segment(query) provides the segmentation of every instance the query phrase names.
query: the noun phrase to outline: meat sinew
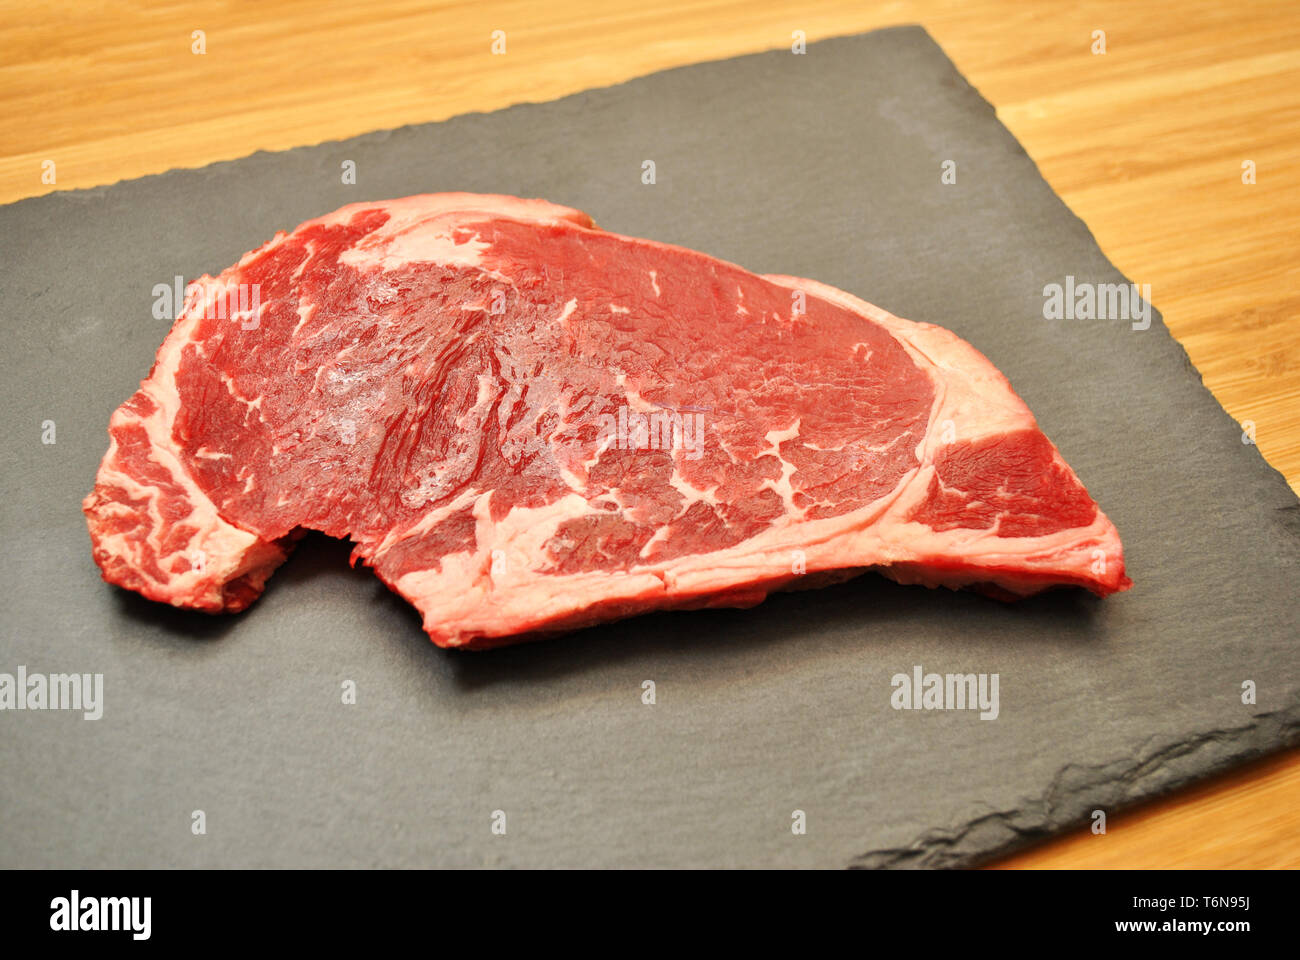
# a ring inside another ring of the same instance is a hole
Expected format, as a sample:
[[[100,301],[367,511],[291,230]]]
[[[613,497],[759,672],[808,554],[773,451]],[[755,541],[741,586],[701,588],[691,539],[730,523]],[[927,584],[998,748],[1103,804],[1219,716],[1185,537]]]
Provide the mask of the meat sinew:
[[[219,276],[196,280],[147,380],[110,418],[110,445],[85,506],[96,560],[106,580],[175,606],[213,612],[242,610],[254,600],[304,529],[354,541],[353,556],[419,609],[429,636],[443,646],[488,646],[659,608],[753,605],[775,590],[840,579],[872,568],[903,583],[975,588],[1009,598],[1067,584],[1105,595],[1128,587],[1118,534],[998,370],[970,345],[941,327],[906,321],[817,281],[755,274],[692,250],[602,231],[577,209],[503,196],[439,194],[348,206],[274,238]]]

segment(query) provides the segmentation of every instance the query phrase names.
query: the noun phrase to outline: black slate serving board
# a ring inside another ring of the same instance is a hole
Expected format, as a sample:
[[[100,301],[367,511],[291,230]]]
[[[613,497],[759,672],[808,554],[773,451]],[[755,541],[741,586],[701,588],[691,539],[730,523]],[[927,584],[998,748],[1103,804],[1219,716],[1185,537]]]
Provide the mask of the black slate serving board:
[[[986,103],[920,28],[900,28],[666,72],[564,99],[21,202],[0,209],[3,597],[0,671],[103,673],[103,718],[40,711],[0,712],[0,866],[633,865],[926,866],[971,864],[1038,836],[1091,823],[1092,819],[1300,738],[1300,505],[1208,392],[1157,314],[1144,331],[1123,320],[1045,320],[1045,284],[1124,282]],[[247,614],[215,619],[158,606],[100,583],[79,508],[106,445],[106,419],[146,373],[168,324],[152,318],[153,285],[222,269],[275,232],[346,203],[443,189],[539,196],[586,210],[606,229],[687,245],[761,271],[812,277],[849,290],[904,317],[944,324],[972,342],[1005,372],[1123,534],[1134,589],[1103,601],[1070,590],[1009,607],[971,595],[902,587],[871,575],[831,589],[778,596],[756,609],[651,615],[532,645],[472,656],[434,649],[411,612],[366,572],[346,568],[346,545],[309,538]],[[926,671],[999,674],[999,715],[893,710],[891,676]],[[642,183],[643,160],[656,162],[657,183]],[[356,185],[341,183],[344,161],[356,163]],[[957,183],[942,183],[944,161],[956,162]],[[656,683],[656,704],[643,704],[643,681]],[[806,813],[806,834],[792,831],[794,810]],[[356,683],[357,703],[343,704],[344,682]],[[1243,703],[1243,682],[1257,684],[1256,703]]]

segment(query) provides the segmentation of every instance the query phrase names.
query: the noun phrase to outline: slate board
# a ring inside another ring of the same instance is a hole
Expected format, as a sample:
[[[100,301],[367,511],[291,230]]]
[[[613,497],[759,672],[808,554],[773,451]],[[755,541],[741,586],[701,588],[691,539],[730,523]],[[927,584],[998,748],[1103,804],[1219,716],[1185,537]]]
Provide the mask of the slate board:
[[[1143,332],[1124,321],[1045,321],[1042,288],[1052,282],[1122,282],[1085,227],[1055,196],[1019,145],[921,28],[900,28],[666,72],[570,98],[25,201],[0,209],[3,352],[3,671],[103,673],[104,717],[94,722],[68,712],[0,712],[0,866],[942,866],[971,864],[1033,838],[1064,829],[1295,741],[1300,737],[1300,505],[1207,391],[1157,315]],[[777,596],[754,610],[650,615],[533,645],[474,655],[436,650],[407,608],[366,571],[347,569],[345,544],[309,538],[247,614],[216,619],[159,606],[100,583],[79,508],[106,446],[106,419],[146,373],[168,324],[151,318],[154,284],[220,270],[274,233],[348,202],[447,189],[539,196],[589,211],[605,229],[691,246],[752,268],[825,280],[911,319],[941,323],[970,340],[1004,371],[1122,533],[1135,588],[1103,602],[1071,590],[1008,607],[976,596],[901,587],[873,575],[830,589]],[[1000,675],[1000,717],[891,709],[892,675],[924,670]],[[341,184],[343,161],[356,161],[357,185]],[[957,184],[941,183],[943,161],[957,162]],[[1257,704],[1241,703],[1244,680],[1258,684]],[[807,834],[791,832],[793,810],[806,811]],[[645,159],[657,163],[657,184],[640,182]],[[493,811],[506,811],[506,835],[491,833]],[[642,681],[656,682],[657,703],[642,704]],[[41,443],[43,421],[56,421],[56,443]],[[206,834],[191,832],[193,810],[205,811]],[[356,682],[357,704],[341,703],[346,680]]]

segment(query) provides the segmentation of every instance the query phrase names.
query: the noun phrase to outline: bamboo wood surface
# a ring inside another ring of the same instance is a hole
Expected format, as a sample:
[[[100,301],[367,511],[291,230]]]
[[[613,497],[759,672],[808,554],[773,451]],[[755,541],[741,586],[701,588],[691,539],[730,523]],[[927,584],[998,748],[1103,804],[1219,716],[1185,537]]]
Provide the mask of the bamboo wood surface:
[[[1251,421],[1260,452],[1300,488],[1300,3],[1191,0],[1054,4],[1008,0],[778,3],[765,0],[658,0],[654,3],[415,0],[215,2],[24,3],[0,0],[0,202],[308,144],[527,101],[542,101],[669,67],[790,45],[795,30],[809,41],[902,23],[921,23],[986,98],[1121,271],[1152,288],[1152,298],[1219,400],[1238,421]],[[1292,752],[1135,811],[1115,813],[1104,838],[1082,832],[1016,856],[1006,866],[1048,867],[1167,866],[1300,866],[1300,752]],[[492,32],[505,30],[506,54],[492,54]],[[1243,184],[1243,163],[1254,164],[1256,183]],[[1096,54],[1094,31],[1104,31],[1106,52]],[[206,52],[193,51],[200,30]]]

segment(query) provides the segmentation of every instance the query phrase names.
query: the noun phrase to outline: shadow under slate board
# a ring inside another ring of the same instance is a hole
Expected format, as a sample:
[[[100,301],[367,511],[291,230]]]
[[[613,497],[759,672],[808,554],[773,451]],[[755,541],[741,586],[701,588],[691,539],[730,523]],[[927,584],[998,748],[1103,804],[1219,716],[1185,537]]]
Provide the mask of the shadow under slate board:
[[[1088,825],[1094,809],[1119,817],[1124,807],[1300,738],[1300,506],[1209,393],[1156,313],[1142,331],[1127,320],[1045,320],[1047,283],[1125,283],[995,115],[921,28],[899,28],[670,71],[563,99],[20,202],[0,209],[3,305],[3,671],[102,673],[103,717],[40,710],[0,713],[0,866],[477,865],[951,866],[973,864],[1035,837]],[[153,285],[218,271],[280,230],[353,201],[453,189],[535,196],[587,210],[605,229],[694,247],[757,271],[818,278],[909,318],[951,327],[1003,370],[1123,534],[1134,588],[1104,601],[1069,590],[1007,606],[972,595],[897,586],[872,574],[833,588],[777,596],[755,609],[649,615],[530,645],[470,656],[433,648],[412,612],[364,570],[348,570],[346,544],[310,537],[246,614],[214,619],[153,604],[99,582],[79,507],[106,447],[106,420],[145,375],[169,324],[152,318]],[[999,712],[893,710],[893,676],[923,671],[999,675]],[[656,162],[657,183],[641,183],[644,160]],[[356,185],[341,183],[344,161],[356,163]],[[642,703],[643,681],[655,681],[656,703]],[[496,810],[505,812],[506,835],[491,832]],[[44,422],[55,421],[56,443],[41,442]],[[1243,703],[1243,682],[1257,684],[1256,703]],[[355,682],[356,704],[342,703],[344,682]],[[944,161],[956,163],[956,183],[943,183]]]

